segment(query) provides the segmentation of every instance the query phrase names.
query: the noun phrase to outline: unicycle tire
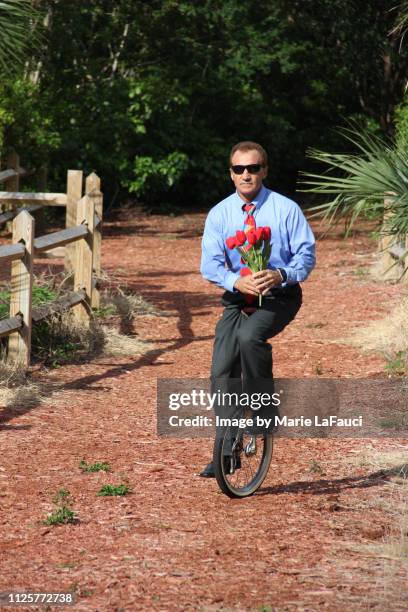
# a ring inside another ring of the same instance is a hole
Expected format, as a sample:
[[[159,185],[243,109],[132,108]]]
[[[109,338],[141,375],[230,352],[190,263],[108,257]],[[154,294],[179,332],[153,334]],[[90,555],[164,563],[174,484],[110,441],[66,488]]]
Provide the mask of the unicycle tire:
[[[242,498],[250,496],[257,491],[267,476],[273,453],[273,433],[265,433],[253,435],[240,431],[233,440],[232,455],[226,455],[224,448],[229,434],[227,430],[225,433],[216,437],[213,452],[213,463],[216,480],[222,492],[232,498]],[[256,441],[255,446],[256,451],[252,453],[253,448],[247,445],[253,444],[254,437]]]

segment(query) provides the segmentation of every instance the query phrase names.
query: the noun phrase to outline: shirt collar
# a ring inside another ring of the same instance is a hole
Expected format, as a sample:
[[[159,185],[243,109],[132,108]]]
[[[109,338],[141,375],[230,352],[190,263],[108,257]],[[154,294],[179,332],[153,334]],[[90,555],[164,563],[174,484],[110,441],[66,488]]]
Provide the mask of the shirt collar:
[[[254,204],[256,208],[254,210],[258,210],[266,200],[268,194],[267,190],[263,184],[262,186],[256,197],[252,200],[252,204]],[[246,204],[239,196],[237,192],[236,193],[237,197],[241,203],[241,208],[243,211]]]

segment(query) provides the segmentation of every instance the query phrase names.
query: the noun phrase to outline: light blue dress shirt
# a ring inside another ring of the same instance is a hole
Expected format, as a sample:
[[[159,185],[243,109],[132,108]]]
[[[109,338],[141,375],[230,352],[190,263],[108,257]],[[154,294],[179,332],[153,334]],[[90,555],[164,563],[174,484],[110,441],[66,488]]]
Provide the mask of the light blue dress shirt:
[[[263,186],[252,202],[256,207],[253,213],[257,227],[266,226],[271,227],[271,239],[272,249],[268,269],[283,268],[287,274],[287,281],[283,286],[297,283],[305,280],[315,265],[315,240],[311,229],[299,206],[293,201]],[[228,249],[225,243],[227,238],[234,235],[237,230],[243,230],[246,214],[242,209],[244,202],[236,192],[212,208],[207,217],[202,242],[201,274],[204,278],[229,291],[234,291],[234,284],[239,277],[239,272],[242,265],[238,251]]]

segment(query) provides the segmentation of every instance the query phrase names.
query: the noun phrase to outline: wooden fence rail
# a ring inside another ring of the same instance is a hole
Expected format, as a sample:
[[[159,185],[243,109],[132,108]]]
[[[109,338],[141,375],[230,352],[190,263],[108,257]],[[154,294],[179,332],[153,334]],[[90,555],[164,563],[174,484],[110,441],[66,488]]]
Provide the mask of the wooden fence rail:
[[[0,204],[3,203],[13,205],[23,203],[30,204],[39,203],[42,205],[65,207],[67,204],[67,195],[63,193],[40,193],[18,192],[0,191]]]
[[[20,166],[20,161],[19,157],[17,153],[13,152],[7,158],[6,163],[8,167],[6,170],[0,171],[0,182],[6,182],[7,186],[10,191],[18,190],[19,181],[19,177],[28,174],[27,170],[26,170]]]
[[[23,321],[21,315],[16,317],[11,317],[7,319],[0,321],[0,338],[10,335],[13,332],[18,330],[22,327]]]
[[[75,320],[84,324],[89,324],[92,307],[99,307],[98,279],[100,275],[101,247],[101,229],[103,210],[103,197],[100,191],[100,179],[95,173],[86,178],[86,193],[82,198],[82,171],[68,171],[67,194],[43,193],[27,193],[18,191],[18,178],[24,173],[20,171],[18,156],[14,156],[12,160],[14,167],[0,172],[0,180],[8,184],[13,181],[13,191],[0,191],[0,204],[6,204],[6,211],[0,215],[0,224],[12,221],[12,244],[0,246],[0,266],[11,263],[11,289],[9,318],[0,321],[0,338],[8,336],[7,361],[27,367],[30,363],[32,324],[54,313],[60,313],[72,307]],[[43,253],[65,245],[65,270],[73,275],[74,290],[54,302],[32,310],[33,277],[33,262],[35,257]],[[35,238],[35,221],[31,213],[46,205],[66,206],[66,229]],[[20,206],[22,202],[32,204],[25,208]]]

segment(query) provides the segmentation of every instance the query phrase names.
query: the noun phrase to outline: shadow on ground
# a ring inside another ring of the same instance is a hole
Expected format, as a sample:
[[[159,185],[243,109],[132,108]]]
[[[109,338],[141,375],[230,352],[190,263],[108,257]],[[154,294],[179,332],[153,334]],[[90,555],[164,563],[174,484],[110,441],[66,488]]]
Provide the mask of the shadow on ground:
[[[201,292],[186,294],[182,292],[165,292],[153,290],[152,286],[143,283],[143,297],[152,298],[154,304],[166,311],[165,316],[177,317],[177,329],[180,335],[175,339],[167,339],[171,344],[165,347],[152,349],[137,357],[132,358],[125,363],[105,363],[99,359],[95,362],[100,366],[107,365],[106,369],[101,373],[87,375],[70,382],[53,384],[39,382],[41,386],[40,398],[45,399],[65,390],[109,390],[109,385],[102,386],[97,384],[110,379],[116,379],[131,371],[147,366],[163,365],[163,361],[157,363],[158,358],[178,350],[193,342],[210,340],[214,336],[195,336],[192,329],[192,323],[193,317],[202,316],[207,313],[202,308],[213,307],[218,300],[214,300],[214,297]],[[24,428],[4,425],[9,421],[16,417],[32,411],[43,403],[34,396],[31,401],[22,402],[18,400],[6,406],[0,413],[0,431],[13,428],[17,431]],[[126,321],[126,329],[129,330],[134,321]],[[131,288],[137,293],[137,284]],[[162,337],[160,343],[165,342]],[[83,362],[90,361],[84,359]]]
[[[308,494],[312,495],[333,494],[338,494],[348,489],[361,489],[386,485],[392,477],[399,476],[404,473],[408,473],[408,463],[399,466],[374,472],[369,474],[332,480],[327,479],[323,479],[312,481],[300,481],[278,486],[266,487],[258,491],[256,495],[287,494]]]

